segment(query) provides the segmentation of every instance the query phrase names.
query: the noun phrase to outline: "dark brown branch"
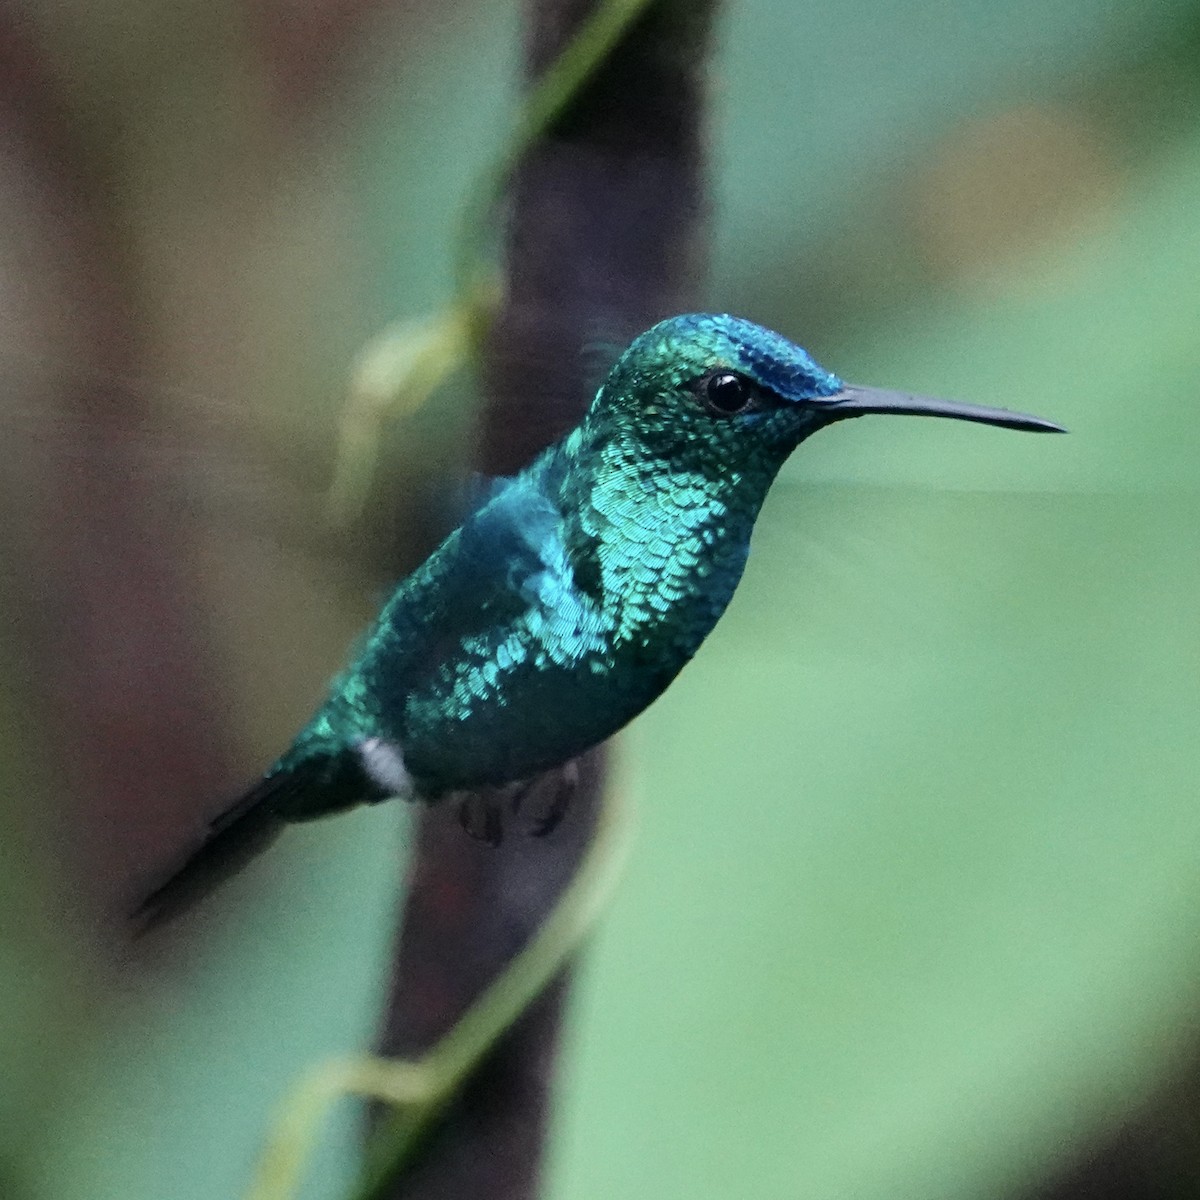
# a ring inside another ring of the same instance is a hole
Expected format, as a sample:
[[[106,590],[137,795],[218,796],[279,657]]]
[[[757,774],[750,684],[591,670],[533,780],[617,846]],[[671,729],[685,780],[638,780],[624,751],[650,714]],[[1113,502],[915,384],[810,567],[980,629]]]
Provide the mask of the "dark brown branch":
[[[687,307],[697,264],[702,207],[702,73],[713,4],[672,2],[653,5],[553,130],[531,152],[516,179],[510,216],[506,297],[488,343],[484,372],[489,402],[482,425],[481,464],[490,473],[511,473],[578,420],[604,367],[588,347],[618,347],[654,320]],[[558,832],[542,842],[512,834],[497,851],[467,840],[449,815],[435,809],[423,817],[381,1051],[390,1055],[413,1055],[440,1037],[537,929],[575,869],[593,827],[600,789],[599,756],[586,765],[573,807]],[[394,1185],[392,1197],[519,1200],[536,1194],[555,1044],[567,981],[560,979],[507,1035],[442,1122],[414,1169]],[[533,77],[556,58],[593,6],[593,0],[530,0],[527,57]]]

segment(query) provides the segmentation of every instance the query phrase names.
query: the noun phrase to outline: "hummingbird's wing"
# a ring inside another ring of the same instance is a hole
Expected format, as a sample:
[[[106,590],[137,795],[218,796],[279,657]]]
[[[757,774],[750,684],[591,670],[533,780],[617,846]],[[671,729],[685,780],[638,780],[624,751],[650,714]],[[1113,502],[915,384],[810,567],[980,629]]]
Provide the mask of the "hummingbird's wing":
[[[565,541],[567,522],[559,501],[558,468],[552,452],[500,488],[488,503],[471,515],[398,590],[355,668],[365,692],[378,699],[385,726],[381,733],[402,745],[406,767],[427,797],[447,791],[512,781],[507,753],[494,747],[489,713],[514,701],[508,681],[528,675],[539,647],[532,644],[535,629],[568,617],[577,589]]]
[[[408,692],[420,690],[471,639],[505,630],[527,613],[545,589],[547,573],[561,573],[564,516],[543,483],[542,473],[532,471],[492,484],[492,497],[474,512],[401,587],[381,618],[397,636],[391,641],[400,653],[378,665],[392,676],[392,685]]]

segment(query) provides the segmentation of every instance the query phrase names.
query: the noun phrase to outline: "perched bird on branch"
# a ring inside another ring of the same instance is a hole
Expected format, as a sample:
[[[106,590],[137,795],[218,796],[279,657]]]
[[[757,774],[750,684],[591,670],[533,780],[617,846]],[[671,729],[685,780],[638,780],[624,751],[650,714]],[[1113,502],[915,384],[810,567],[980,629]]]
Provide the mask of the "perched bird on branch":
[[[549,800],[534,829],[544,833],[555,824],[571,792],[571,761],[619,730],[658,697],[695,653],[728,605],[745,566],[753,526],[773,479],[792,451],[811,434],[835,422],[874,413],[938,416],[1032,431],[1062,432],[1058,425],[1029,415],[847,385],[785,337],[729,315],[695,314],[668,319],[639,336],[616,362],[578,427],[518,475],[505,481],[394,591],[356,657],[288,749],[245,796],[211,823],[206,838],[176,874],[143,901],[138,914],[147,924],[168,916],[262,848],[286,825],[393,797],[456,802],[473,833],[498,844],[505,812],[518,813],[535,781],[551,779]]]

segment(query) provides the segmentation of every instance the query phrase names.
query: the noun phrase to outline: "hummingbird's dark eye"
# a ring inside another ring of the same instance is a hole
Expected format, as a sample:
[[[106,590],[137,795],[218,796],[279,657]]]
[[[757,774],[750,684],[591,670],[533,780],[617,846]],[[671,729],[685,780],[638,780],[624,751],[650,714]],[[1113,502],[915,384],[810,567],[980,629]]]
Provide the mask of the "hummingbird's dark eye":
[[[716,416],[733,416],[746,411],[753,405],[757,394],[754,385],[743,377],[731,372],[719,372],[705,378],[702,387],[703,398],[706,408]]]

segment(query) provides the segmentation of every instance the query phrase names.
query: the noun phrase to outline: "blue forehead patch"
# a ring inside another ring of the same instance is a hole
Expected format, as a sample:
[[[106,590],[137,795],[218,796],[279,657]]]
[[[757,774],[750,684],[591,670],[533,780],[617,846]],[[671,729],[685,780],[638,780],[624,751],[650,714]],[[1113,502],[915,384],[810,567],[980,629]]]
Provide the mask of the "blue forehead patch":
[[[697,337],[710,342],[716,339],[718,352],[725,351],[731,367],[748,375],[784,398],[799,399],[832,395],[843,389],[844,384],[837,376],[825,370],[802,348],[776,333],[745,319],[725,314],[694,314],[677,320],[694,330]]]
[[[814,395],[827,396],[842,390],[843,385],[840,379],[820,366],[804,349],[773,331],[736,317],[723,316],[716,318],[718,325],[736,346],[743,370],[765,386],[786,398],[803,399]]]

